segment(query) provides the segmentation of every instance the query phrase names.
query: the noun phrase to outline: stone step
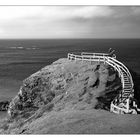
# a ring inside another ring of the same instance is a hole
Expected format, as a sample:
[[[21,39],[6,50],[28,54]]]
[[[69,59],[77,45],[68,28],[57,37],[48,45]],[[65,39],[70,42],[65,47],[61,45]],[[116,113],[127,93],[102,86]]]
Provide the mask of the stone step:
[[[127,86],[131,86],[131,83],[129,82],[124,82],[124,85]]]
[[[127,83],[127,82],[131,83],[130,80],[126,79],[124,79],[124,82]]]
[[[131,86],[124,86],[124,89],[131,89],[133,87]]]
[[[124,89],[132,89],[130,88],[127,86],[127,88],[125,85]]]
[[[124,78],[125,81],[130,81],[129,78]]]
[[[129,80],[129,78],[128,77],[124,77],[124,79]]]
[[[129,82],[130,83],[124,82],[124,85],[127,86],[131,86],[133,85]]]
[[[130,78],[126,75],[123,75],[124,78],[128,78],[128,79]]]
[[[121,72],[125,75],[127,75],[127,73],[123,71]]]
[[[130,93],[132,91],[130,90],[124,90],[125,93]]]
[[[131,84],[131,82],[129,81],[124,81],[126,85],[127,84]]]
[[[128,76],[123,74],[123,77],[128,77]]]
[[[130,85],[125,85],[124,89],[129,89],[130,88],[131,90],[132,86]]]
[[[129,89],[124,89],[124,91],[131,91],[130,87]]]

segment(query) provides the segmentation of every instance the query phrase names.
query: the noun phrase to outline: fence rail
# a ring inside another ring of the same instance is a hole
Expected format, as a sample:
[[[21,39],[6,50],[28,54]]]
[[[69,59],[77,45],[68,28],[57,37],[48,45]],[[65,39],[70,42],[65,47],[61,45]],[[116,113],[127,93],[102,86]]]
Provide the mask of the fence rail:
[[[68,53],[68,59],[71,60],[75,60],[75,61],[79,60],[84,61],[88,61],[92,62],[93,61],[98,62],[102,62],[106,63],[111,66],[116,70],[118,71],[119,76],[121,80],[122,86],[122,90],[121,94],[114,99],[111,103],[111,106],[110,111],[116,113],[121,114],[128,113],[137,114],[138,110],[139,110],[137,105],[135,101],[134,99],[133,101],[134,95],[134,89],[133,87],[134,85],[132,77],[128,69],[124,64],[117,60],[115,55],[111,56],[110,54],[104,53],[94,53],[82,52],[81,55],[77,55],[70,53]],[[133,107],[130,106],[130,103],[133,102]],[[128,82],[129,80],[129,84]],[[128,87],[129,85],[129,89]]]

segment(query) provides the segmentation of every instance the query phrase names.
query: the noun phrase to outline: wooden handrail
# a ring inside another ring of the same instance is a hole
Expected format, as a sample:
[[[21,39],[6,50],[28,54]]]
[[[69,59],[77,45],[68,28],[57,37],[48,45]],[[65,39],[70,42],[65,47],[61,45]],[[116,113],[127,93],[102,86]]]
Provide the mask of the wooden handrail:
[[[111,111],[115,113],[122,113],[120,114],[126,113],[130,113],[128,112],[133,111],[133,114],[136,114],[134,113],[135,111],[129,108],[131,107],[128,104],[129,101],[127,99],[134,97],[133,96],[134,89],[133,88],[134,85],[132,77],[129,71],[126,66],[122,63],[120,61],[116,60],[116,57],[112,56],[108,55],[110,54],[104,53],[94,53],[82,52],[81,55],[76,55],[69,53],[68,54],[68,59],[71,60],[80,60],[84,61],[82,60],[89,61],[96,61],[105,62],[109,65],[111,66],[118,71],[119,75],[120,79],[121,77],[122,89],[122,95],[120,95],[126,99],[121,101],[124,101],[124,106],[126,107],[126,111],[125,109],[118,106],[114,104],[114,100],[115,102],[116,100],[115,98],[112,102],[111,105]],[[129,83],[131,88],[128,90],[130,90],[130,94],[126,93],[125,92],[125,86],[124,73],[125,73],[130,81],[130,83]],[[119,97],[117,100],[118,100],[121,102]],[[130,96],[130,97],[128,96],[129,94]],[[114,110],[116,109],[117,111]],[[127,100],[127,104],[126,102]]]
[[[114,67],[113,65],[114,68],[119,67],[121,66],[126,73],[126,75],[127,73],[131,81],[132,85],[132,88],[134,84],[133,83],[132,77],[129,71],[126,67],[126,66],[122,64],[122,63],[115,59],[111,57],[107,54],[98,53],[86,53],[82,52],[81,54],[83,55],[78,55],[70,54],[70,52],[68,57],[74,58],[73,57],[77,58],[78,57],[80,59],[84,60],[88,60],[88,58],[91,62],[92,59],[90,58],[93,58],[93,61],[96,61],[94,60],[95,58],[100,59],[100,61],[108,60],[106,62],[110,63],[108,64],[112,63],[116,66]],[[92,55],[92,56],[90,55],[83,56],[86,54],[92,54]],[[118,73],[119,71],[119,75],[121,73],[119,69]],[[93,54],[97,54],[95,55],[94,56]],[[99,57],[98,55],[99,54]],[[105,58],[107,59],[104,59]]]

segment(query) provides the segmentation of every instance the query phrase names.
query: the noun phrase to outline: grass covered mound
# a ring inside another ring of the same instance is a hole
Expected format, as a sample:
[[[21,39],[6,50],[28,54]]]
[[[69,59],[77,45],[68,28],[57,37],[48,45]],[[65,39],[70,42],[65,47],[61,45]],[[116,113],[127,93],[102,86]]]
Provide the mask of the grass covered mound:
[[[28,127],[32,121],[38,120],[44,114],[48,115],[52,113],[59,112],[81,111],[83,112],[88,110],[92,111],[96,109],[102,109],[109,110],[111,102],[121,89],[121,84],[120,79],[117,72],[112,68],[108,65],[103,63],[75,61],[71,61],[66,59],[59,59],[50,65],[45,67],[39,71],[29,77],[23,81],[23,84],[20,89],[18,94],[10,103],[8,113],[10,118],[1,123],[1,133],[25,133],[24,127],[28,122]]]

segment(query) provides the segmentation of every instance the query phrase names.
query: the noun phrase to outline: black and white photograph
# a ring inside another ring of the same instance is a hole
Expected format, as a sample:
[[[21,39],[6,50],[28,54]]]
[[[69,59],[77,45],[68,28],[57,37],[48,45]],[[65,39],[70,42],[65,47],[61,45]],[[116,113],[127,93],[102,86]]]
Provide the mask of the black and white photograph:
[[[0,5],[0,135],[30,135],[67,134],[71,135],[88,134],[92,135],[99,134],[140,134],[140,5]]]

